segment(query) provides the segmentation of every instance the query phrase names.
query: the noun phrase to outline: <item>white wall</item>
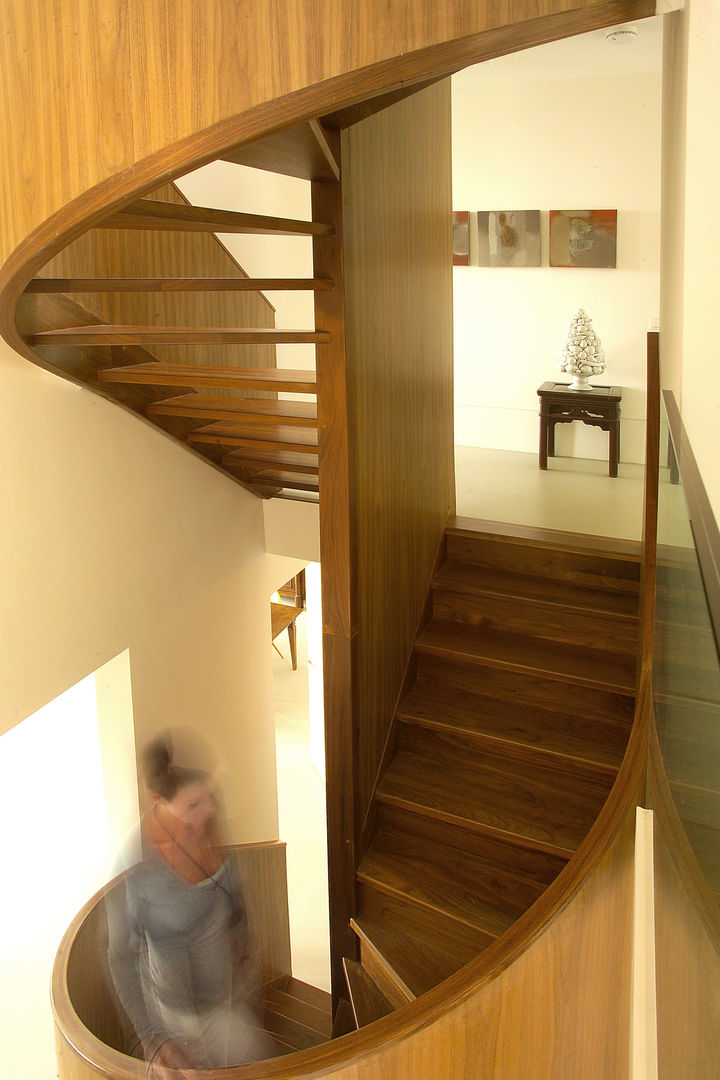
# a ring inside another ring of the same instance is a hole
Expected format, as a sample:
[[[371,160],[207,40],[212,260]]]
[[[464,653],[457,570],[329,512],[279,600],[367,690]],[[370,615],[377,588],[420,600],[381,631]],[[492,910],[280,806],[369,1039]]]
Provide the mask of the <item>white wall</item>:
[[[664,133],[664,242],[662,276],[661,366],[664,385],[672,388],[681,400],[683,419],[716,517],[720,517],[720,457],[718,453],[718,432],[720,425],[720,356],[716,316],[720,286],[720,223],[714,209],[720,172],[720,70],[720,6],[716,0],[686,0],[685,10],[669,16],[665,61],[666,81]]]
[[[193,204],[243,212],[305,220],[312,219],[310,185],[308,181],[222,161],[216,161],[181,178],[176,185]],[[224,234],[220,239],[250,277],[313,277],[312,240],[305,237],[271,236],[247,234]],[[314,329],[314,298],[312,292],[267,290],[265,294],[276,310],[275,326],[284,329]],[[313,370],[315,366],[314,345],[279,345],[277,349],[278,367]]]
[[[138,808],[132,714],[127,708],[129,675],[125,653],[89,676],[0,737],[0,765],[6,811],[0,819],[0,841],[7,870],[0,893],[0,1000],[0,1043],[3,1047],[4,1074],[30,1080],[46,1080],[56,1074],[53,1024],[49,992],[52,968],[59,941],[79,909],[113,874],[120,836],[138,821]]]
[[[644,433],[645,337],[650,318],[658,316],[660,129],[659,36],[654,28],[656,70],[630,74],[625,63],[617,65],[615,47],[593,35],[496,60],[453,77],[453,205],[458,210],[541,209],[543,266],[536,268],[455,267],[456,443],[537,453],[538,429],[536,388],[546,380],[570,381],[556,366],[571,314],[581,306],[588,312],[605,349],[609,367],[594,382],[624,386],[621,458],[642,461]],[[615,207],[618,211],[618,269],[551,269],[547,265],[547,212],[551,209],[586,209]],[[607,458],[607,433],[574,423],[557,427],[557,453]],[[573,48],[581,59],[569,65],[567,78],[561,76]],[[585,75],[581,60],[592,46]]]
[[[277,834],[268,576],[261,501],[136,418],[93,394],[41,371],[0,343],[0,501],[4,517],[0,541],[0,730],[7,730],[110,659],[128,649],[138,746],[167,726],[199,727],[212,745],[230,783],[224,786],[232,841],[272,840]]]

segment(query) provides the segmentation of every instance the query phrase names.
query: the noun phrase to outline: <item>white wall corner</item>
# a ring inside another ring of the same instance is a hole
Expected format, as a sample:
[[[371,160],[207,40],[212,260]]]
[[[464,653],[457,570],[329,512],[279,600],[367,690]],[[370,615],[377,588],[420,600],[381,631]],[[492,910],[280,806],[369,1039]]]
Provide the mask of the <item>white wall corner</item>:
[[[685,10],[685,0],[657,0],[656,5],[656,15],[665,15],[675,11]]]
[[[655,944],[654,861],[653,812],[638,806],[636,812],[634,875],[632,989],[631,1002],[631,1047],[630,1080],[658,1080]]]

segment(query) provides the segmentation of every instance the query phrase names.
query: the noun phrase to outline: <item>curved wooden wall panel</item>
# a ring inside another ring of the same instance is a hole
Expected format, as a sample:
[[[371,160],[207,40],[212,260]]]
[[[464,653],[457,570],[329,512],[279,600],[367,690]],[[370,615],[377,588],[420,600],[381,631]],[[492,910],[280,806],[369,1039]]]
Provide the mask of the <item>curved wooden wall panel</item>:
[[[21,262],[94,213],[101,217],[109,202],[151,188],[193,164],[213,159],[221,147],[257,138],[269,130],[358,101],[395,86],[443,74],[485,58],[604,25],[655,14],[654,0],[501,0],[490,5],[461,0],[439,6],[432,0],[403,0],[397,3],[338,4],[333,0],[261,0],[253,4],[215,0],[200,5],[191,0],[148,4],[137,0],[17,0],[5,6],[0,51],[0,189],[5,194],[0,204],[1,259],[5,259],[30,233],[59,212],[62,219],[37,235]]]

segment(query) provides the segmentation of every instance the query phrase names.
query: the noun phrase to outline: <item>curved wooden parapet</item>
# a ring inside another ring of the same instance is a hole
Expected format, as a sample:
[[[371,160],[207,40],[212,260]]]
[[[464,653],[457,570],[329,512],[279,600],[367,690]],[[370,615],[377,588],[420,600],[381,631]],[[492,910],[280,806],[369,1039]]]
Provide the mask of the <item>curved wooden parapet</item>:
[[[287,1080],[323,1076],[353,1079],[362,1060],[362,1075],[370,1079],[407,1074],[424,1080],[459,1078],[526,1080],[528,1076],[567,1078],[582,1076],[615,1079],[627,1076],[629,1052],[632,880],[632,854],[635,809],[644,789],[648,733],[648,698],[641,699],[624,760],[608,801],[581,848],[541,898],[517,923],[479,958],[414,1003],[358,1031],[317,1048],[229,1070],[198,1072],[198,1077]],[[52,981],[60,1080],[86,1080],[98,1076],[132,1080],[145,1075],[145,1065],[117,1050],[120,1032],[104,978],[101,954],[102,894],[97,895],[77,916],[61,944]]]

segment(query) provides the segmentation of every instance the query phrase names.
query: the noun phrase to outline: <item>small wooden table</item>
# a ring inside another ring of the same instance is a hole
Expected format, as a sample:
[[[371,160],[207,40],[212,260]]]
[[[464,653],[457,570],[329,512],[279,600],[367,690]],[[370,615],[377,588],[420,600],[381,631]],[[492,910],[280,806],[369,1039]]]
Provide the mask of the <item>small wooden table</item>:
[[[560,423],[570,423],[577,420],[591,426],[596,426],[609,432],[609,475],[617,478],[620,447],[620,404],[622,397],[622,387],[612,386],[594,386],[592,390],[571,390],[567,384],[548,381],[542,384],[537,391],[540,401],[539,469],[547,470],[547,457],[555,455],[555,424]]]
[[[273,643],[280,633],[287,628],[291,657],[292,669],[297,671],[296,634],[295,620],[305,609],[299,606],[271,602],[271,630]]]

